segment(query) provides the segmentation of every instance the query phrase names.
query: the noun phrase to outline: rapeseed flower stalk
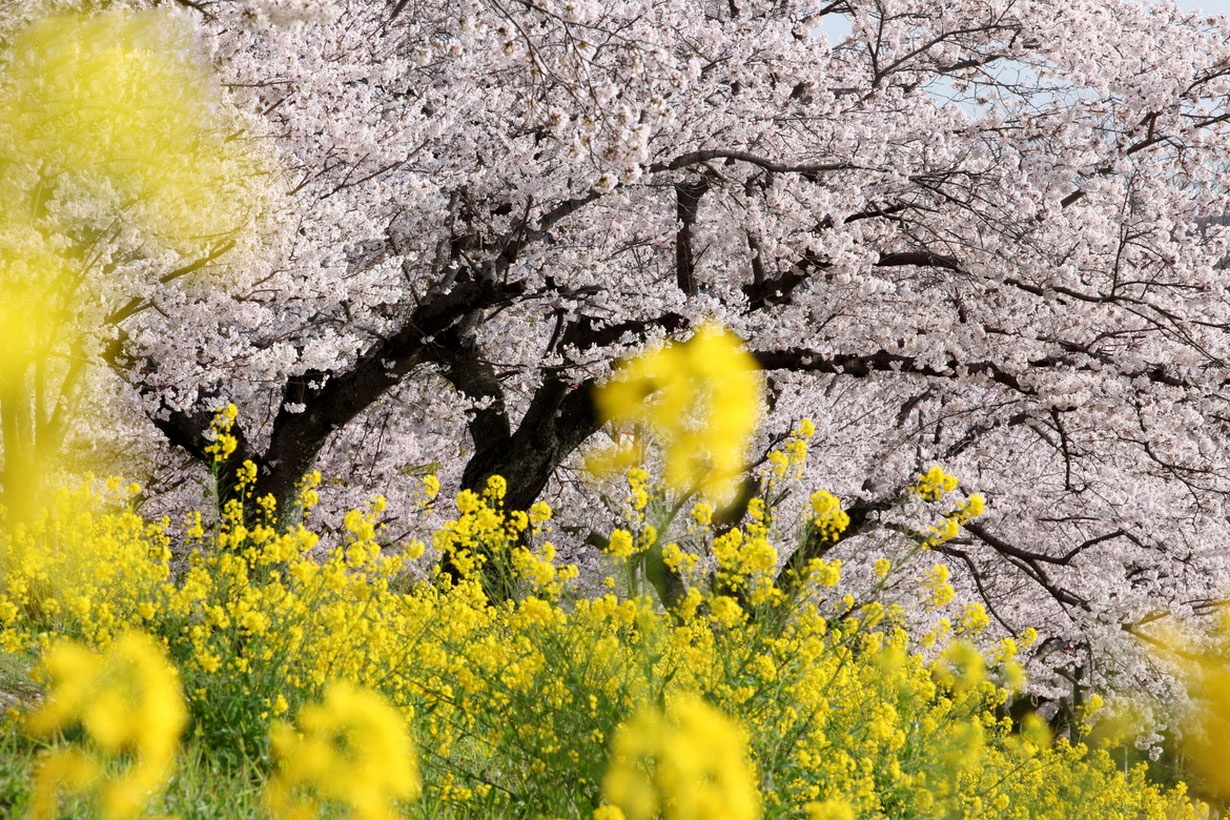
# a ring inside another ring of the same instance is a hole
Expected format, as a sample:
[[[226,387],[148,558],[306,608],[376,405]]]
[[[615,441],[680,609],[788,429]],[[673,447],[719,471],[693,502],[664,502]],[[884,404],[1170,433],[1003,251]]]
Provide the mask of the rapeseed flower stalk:
[[[77,793],[96,792],[101,815],[109,820],[136,817],[170,775],[187,715],[176,670],[168,664],[158,644],[141,632],[126,632],[118,637],[103,656],[79,644],[65,641],[53,643],[43,656],[42,672],[49,685],[46,700],[28,717],[27,726],[31,734],[44,737],[59,737],[79,725],[88,743],[84,746],[55,747],[45,755],[35,776],[31,813],[36,818],[55,818],[60,790]],[[130,766],[119,775],[111,774],[108,761],[131,760]]]
[[[763,382],[756,361],[733,334],[716,324],[705,324],[687,342],[674,342],[623,362],[611,381],[600,387],[594,396],[600,418],[618,425],[643,426],[663,448],[665,483],[680,493],[696,492],[722,502],[730,500],[745,464],[746,450],[759,422],[763,400]],[[627,459],[639,460],[639,454],[629,450],[606,461],[625,467]],[[605,466],[600,458],[595,464]]]
[[[272,750],[278,765],[265,790],[265,805],[274,818],[316,818],[323,807],[330,804],[345,805],[358,820],[381,820],[398,816],[393,803],[417,797],[421,790],[419,771],[402,715],[378,694],[341,682],[329,684],[320,703],[305,705],[297,714],[296,727],[278,722],[272,729]]]

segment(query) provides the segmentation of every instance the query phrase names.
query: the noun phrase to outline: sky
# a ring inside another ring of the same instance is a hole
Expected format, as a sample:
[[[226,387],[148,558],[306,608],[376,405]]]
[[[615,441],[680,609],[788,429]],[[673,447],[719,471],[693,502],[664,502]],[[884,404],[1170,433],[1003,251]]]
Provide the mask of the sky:
[[[1221,14],[1230,16],[1230,0],[1177,0],[1178,7],[1184,10],[1191,11],[1200,10],[1207,16]]]
[[[1230,0],[1175,0],[1176,5],[1183,11],[1200,11],[1205,16],[1225,15],[1230,18]],[[832,41],[849,32],[849,26],[838,19],[827,19],[828,24],[820,28],[829,34]],[[1141,2],[1148,2],[1148,0],[1141,0]]]

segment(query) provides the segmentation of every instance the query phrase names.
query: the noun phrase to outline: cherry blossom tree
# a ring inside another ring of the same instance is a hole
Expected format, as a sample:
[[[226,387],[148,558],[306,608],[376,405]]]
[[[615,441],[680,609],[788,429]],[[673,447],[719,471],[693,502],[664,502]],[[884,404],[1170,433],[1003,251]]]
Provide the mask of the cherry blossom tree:
[[[814,477],[845,500],[852,526],[833,550],[858,556],[903,487],[936,462],[988,497],[987,513],[941,549],[1007,632],[1037,625],[1048,637],[1037,651],[1071,678],[1127,683],[1146,672],[1119,650],[1163,613],[1194,614],[1221,606],[1227,532],[1227,235],[1222,223],[1230,157],[1230,23],[1183,14],[1167,1],[877,0],[651,2],[644,0],[410,0],[336,2],[180,0],[246,123],[240,134],[279,153],[286,201],[260,251],[233,249],[205,263],[217,269],[213,288],[145,289],[112,322],[112,343],[101,352],[126,385],[128,400],[176,451],[208,464],[209,422],[221,404],[239,405],[238,445],[222,475],[249,458],[259,467],[261,487],[287,504],[302,473],[316,466],[366,491],[432,467],[469,488],[497,473],[508,478],[510,506],[586,491],[576,476],[578,448],[603,432],[591,395],[620,355],[715,320],[742,336],[767,374],[771,410],[761,451],[804,415],[816,421]]]

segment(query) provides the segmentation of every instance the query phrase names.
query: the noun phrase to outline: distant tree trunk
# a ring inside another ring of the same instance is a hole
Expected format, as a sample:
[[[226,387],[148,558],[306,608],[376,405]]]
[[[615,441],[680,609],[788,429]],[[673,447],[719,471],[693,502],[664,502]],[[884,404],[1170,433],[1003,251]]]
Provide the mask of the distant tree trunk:
[[[526,509],[539,499],[547,484],[562,462],[601,426],[592,404],[593,381],[588,380],[579,385],[571,385],[556,379],[546,379],[537,392],[516,431],[505,438],[474,442],[476,451],[464,468],[462,487],[476,490],[481,489],[489,476],[500,475],[507,481],[508,487],[505,503],[508,509]]]
[[[312,371],[288,380],[283,387],[279,409],[273,422],[269,443],[263,451],[257,449],[246,435],[242,419],[231,432],[239,442],[235,452],[217,467],[219,503],[235,496],[235,471],[248,459],[259,468],[255,496],[273,495],[280,511],[294,508],[297,487],[304,475],[312,469],[326,440],[407,377],[415,369],[441,361],[441,349],[432,340],[446,335],[462,320],[480,310],[496,306],[521,293],[521,286],[475,279],[455,282],[449,290],[436,292],[423,300],[398,330],[368,347],[349,368],[330,373]],[[216,408],[202,402],[188,410],[174,409],[159,400],[157,412],[150,413],[151,420],[173,445],[180,447],[209,469],[213,467],[213,459],[206,449],[210,442],[207,434]],[[119,372],[133,365],[124,353],[125,338],[122,334],[104,353],[104,359]]]

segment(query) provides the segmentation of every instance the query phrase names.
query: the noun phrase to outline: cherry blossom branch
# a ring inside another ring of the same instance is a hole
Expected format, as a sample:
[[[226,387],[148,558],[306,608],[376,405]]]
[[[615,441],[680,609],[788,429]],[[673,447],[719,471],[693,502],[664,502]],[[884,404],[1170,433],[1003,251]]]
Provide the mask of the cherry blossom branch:
[[[822,175],[842,171],[855,169],[859,166],[846,162],[824,163],[783,163],[744,150],[726,149],[702,149],[683,154],[668,162],[651,164],[647,170],[654,173],[677,170],[717,159],[723,159],[745,162],[774,173],[791,174],[798,174],[806,178],[818,178]]]

